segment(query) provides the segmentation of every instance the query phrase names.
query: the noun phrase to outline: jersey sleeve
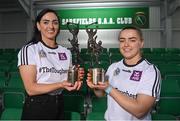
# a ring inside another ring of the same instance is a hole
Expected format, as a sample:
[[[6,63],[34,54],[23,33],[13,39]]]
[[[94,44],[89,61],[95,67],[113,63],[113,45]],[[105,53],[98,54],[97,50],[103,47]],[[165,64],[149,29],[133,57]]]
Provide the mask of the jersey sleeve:
[[[111,84],[111,82],[113,75],[116,64],[117,63],[114,63],[110,65],[107,70],[105,76],[105,80],[108,80]]]
[[[19,51],[18,56],[18,66],[23,65],[36,65],[36,60],[35,62],[36,58],[35,60],[36,55],[35,57],[36,54],[35,51],[32,46],[24,45],[26,46],[22,47],[23,48]]]
[[[69,52],[70,60],[70,64],[68,65],[72,66],[72,55],[71,51],[67,51]]]
[[[142,77],[142,83],[140,85],[138,92],[138,94],[144,94],[154,97],[156,97],[157,100],[159,100],[160,94],[160,90],[161,76],[160,71],[153,65],[154,66],[150,66],[145,72]]]

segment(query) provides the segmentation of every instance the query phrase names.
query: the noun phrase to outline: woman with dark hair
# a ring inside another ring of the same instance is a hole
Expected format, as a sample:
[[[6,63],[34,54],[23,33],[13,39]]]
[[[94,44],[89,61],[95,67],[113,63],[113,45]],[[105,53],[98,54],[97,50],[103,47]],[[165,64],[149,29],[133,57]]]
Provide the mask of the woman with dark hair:
[[[34,33],[32,40],[22,47],[18,55],[18,65],[19,69],[24,85],[27,95],[23,109],[22,116],[22,120],[33,120],[31,119],[40,120],[47,120],[64,119],[63,97],[62,92],[65,89],[69,91],[75,90],[79,90],[82,84],[82,80],[84,75],[84,70],[79,68],[78,71],[78,80],[73,84],[67,81],[68,79],[68,70],[72,65],[72,61],[71,52],[67,49],[56,43],[56,38],[59,33],[59,19],[57,14],[54,10],[48,9],[43,9],[38,15],[35,20]]]

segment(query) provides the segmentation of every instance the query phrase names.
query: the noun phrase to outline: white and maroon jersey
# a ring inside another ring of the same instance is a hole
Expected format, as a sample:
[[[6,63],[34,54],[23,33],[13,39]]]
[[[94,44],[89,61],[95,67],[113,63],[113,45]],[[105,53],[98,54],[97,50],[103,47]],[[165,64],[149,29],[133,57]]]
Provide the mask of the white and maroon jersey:
[[[45,43],[41,42],[39,42],[35,44],[30,43],[22,47],[22,48],[18,54],[18,66],[25,65],[35,65],[36,67],[37,75],[36,77],[37,83],[45,84],[49,84],[59,82],[61,82],[68,79],[67,78],[68,74],[67,73],[72,61],[71,52],[67,49],[66,48],[59,45],[58,46],[57,48],[51,48],[45,45]]]
[[[160,97],[160,90],[161,76],[159,71],[156,66],[150,63],[145,59],[141,59],[136,65],[126,65],[123,59],[117,63],[113,63],[108,69],[106,75],[108,77],[110,85],[114,88],[115,88],[123,94],[131,98],[136,98],[138,94],[142,94],[147,95],[154,97],[156,97],[156,101],[158,101]],[[110,120],[140,120],[122,108],[112,97],[108,95],[108,107],[105,114],[105,119],[109,121]],[[151,120],[151,118],[150,111],[146,116],[141,119],[142,120]]]

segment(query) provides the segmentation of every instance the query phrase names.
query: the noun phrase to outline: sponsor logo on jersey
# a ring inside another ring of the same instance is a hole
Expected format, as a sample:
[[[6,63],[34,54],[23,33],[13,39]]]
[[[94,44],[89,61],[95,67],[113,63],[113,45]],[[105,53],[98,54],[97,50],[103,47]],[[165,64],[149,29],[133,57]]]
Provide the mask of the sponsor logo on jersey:
[[[58,53],[59,59],[60,60],[67,60],[67,57],[65,53]]]
[[[39,53],[40,58],[45,57],[47,57],[46,53],[42,50],[40,50]]]
[[[129,93],[128,91],[122,91],[117,88],[114,89],[116,89],[123,94],[131,98],[132,98],[136,99],[137,97],[137,95]]]
[[[44,67],[40,67],[39,69],[39,73],[59,73],[60,75],[68,72],[68,70],[64,70],[62,67],[60,70],[55,69],[57,68],[51,67],[52,68]]]
[[[122,69],[122,71],[130,73],[132,72],[129,70]]]
[[[120,69],[118,68],[116,69],[115,70],[113,74],[115,76],[119,75],[120,71]]]
[[[133,70],[133,72],[130,78],[130,80],[136,81],[140,81],[142,73],[142,71]]]
[[[48,54],[52,54],[56,55],[56,53],[54,52],[48,52]]]

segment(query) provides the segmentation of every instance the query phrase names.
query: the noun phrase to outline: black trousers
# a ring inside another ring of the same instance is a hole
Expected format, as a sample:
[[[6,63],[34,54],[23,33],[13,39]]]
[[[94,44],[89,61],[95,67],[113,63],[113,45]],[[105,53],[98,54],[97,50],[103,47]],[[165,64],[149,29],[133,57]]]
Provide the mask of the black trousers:
[[[59,120],[57,119],[62,120],[64,119],[64,104],[63,95],[52,95],[45,94],[41,95],[33,96],[28,96],[25,101],[25,103],[23,109],[21,120]]]

